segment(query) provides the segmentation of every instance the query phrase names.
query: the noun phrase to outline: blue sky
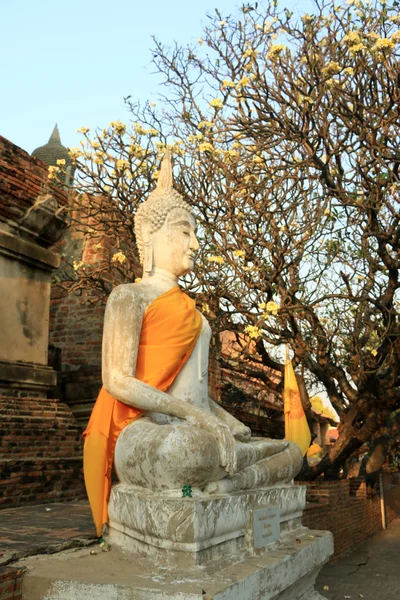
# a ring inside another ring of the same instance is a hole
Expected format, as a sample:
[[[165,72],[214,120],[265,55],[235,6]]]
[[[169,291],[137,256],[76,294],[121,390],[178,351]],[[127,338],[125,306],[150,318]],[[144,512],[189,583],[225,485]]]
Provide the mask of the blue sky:
[[[224,16],[236,13],[240,3],[233,0],[110,0],[69,0],[63,3],[52,0],[0,0],[0,48],[1,64],[0,87],[0,134],[29,152],[46,143],[57,121],[63,144],[69,147],[77,146],[81,137],[75,132],[80,126],[103,127],[113,120],[127,121],[128,115],[122,98],[130,94],[132,100],[156,99],[160,90],[160,79],[152,72],[151,51],[153,34],[166,45],[191,42],[200,36],[208,15],[217,7]],[[281,6],[287,6],[301,14],[312,11],[313,0],[282,0]]]

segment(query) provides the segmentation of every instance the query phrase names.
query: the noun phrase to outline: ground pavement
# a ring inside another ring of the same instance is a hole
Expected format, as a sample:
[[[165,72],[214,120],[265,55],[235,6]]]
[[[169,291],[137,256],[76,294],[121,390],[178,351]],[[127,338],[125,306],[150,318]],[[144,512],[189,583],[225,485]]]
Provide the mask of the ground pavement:
[[[84,501],[75,503],[53,504],[0,510],[0,565],[11,564],[17,559],[34,554],[57,552],[64,549],[92,544],[95,538],[95,533],[88,504]],[[346,598],[372,600],[400,600],[400,517],[390,524],[387,530],[381,532],[360,546],[352,554],[324,567],[317,581],[317,589],[329,600],[341,600]]]
[[[19,507],[17,508],[0,510],[0,566],[9,563],[26,556],[43,553],[53,553],[69,548],[83,546],[93,542],[96,536],[88,503],[84,501],[80,502]]]
[[[323,568],[317,581],[317,590],[329,600],[341,600],[345,598],[371,600],[400,600],[400,518],[396,518],[389,526],[388,529],[379,533],[365,542],[349,555]]]

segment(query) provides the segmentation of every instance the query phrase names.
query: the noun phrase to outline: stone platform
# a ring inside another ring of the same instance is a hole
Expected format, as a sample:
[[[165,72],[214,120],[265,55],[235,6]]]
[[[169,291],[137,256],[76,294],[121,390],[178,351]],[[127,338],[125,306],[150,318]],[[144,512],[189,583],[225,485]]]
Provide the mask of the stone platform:
[[[24,580],[24,600],[185,600],[324,600],[314,587],[317,574],[333,552],[333,540],[330,532],[312,531],[302,526],[301,517],[305,502],[305,487],[288,484],[227,495],[186,498],[141,490],[119,483],[113,489],[109,504],[110,525],[108,539],[111,544],[111,552],[82,550],[62,553],[50,558],[32,557],[20,563],[29,568]]]
[[[243,560],[236,560],[228,556],[208,565],[182,569],[162,566],[152,559],[137,556],[118,548],[112,548],[110,552],[91,555],[89,549],[63,552],[56,555],[31,557],[17,564],[28,568],[23,585],[23,600],[265,600],[323,600],[323,596],[314,590],[315,579],[322,564],[327,561],[332,551],[332,537],[330,533],[310,530],[302,527],[293,543],[279,543],[275,549],[258,556],[250,556]]]

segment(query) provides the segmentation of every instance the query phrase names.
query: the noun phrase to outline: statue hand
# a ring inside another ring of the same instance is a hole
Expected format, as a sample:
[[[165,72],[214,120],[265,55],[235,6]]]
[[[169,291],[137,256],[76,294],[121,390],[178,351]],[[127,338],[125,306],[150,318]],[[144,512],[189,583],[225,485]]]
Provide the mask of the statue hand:
[[[194,425],[196,425],[210,432],[214,437],[217,443],[220,457],[220,466],[222,467],[231,475],[237,471],[237,464],[236,443],[234,437],[228,426],[212,414],[208,413],[205,418],[200,420],[193,416],[189,416],[185,419]]]
[[[233,424],[230,428],[230,430],[235,439],[241,442],[245,442],[246,443],[250,441],[251,439],[251,429],[243,424],[238,422],[238,423]]]

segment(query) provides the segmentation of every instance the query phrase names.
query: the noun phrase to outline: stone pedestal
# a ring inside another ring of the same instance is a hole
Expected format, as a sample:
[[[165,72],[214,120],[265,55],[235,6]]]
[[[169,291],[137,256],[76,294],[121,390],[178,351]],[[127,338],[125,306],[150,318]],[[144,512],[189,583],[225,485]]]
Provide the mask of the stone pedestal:
[[[323,598],[314,589],[315,580],[321,568],[333,551],[332,535],[328,532],[311,532],[300,523],[305,504],[306,487],[288,484],[262,489],[234,493],[229,495],[183,498],[142,490],[126,484],[118,484],[112,488],[109,506],[109,541],[113,548],[117,547],[133,558],[141,556],[162,569],[191,571],[199,576],[199,570],[212,578],[215,592],[203,597],[225,600],[251,600],[255,598],[267,600],[317,600]],[[171,594],[168,598],[181,597]]]
[[[33,557],[21,563],[29,569],[24,579],[23,592],[25,600],[146,600],[325,600],[314,588],[318,573],[333,551],[333,538],[329,532],[311,531],[301,525],[301,514],[305,504],[305,487],[288,485],[207,498],[175,498],[136,489],[121,483],[113,488],[109,507],[110,513],[109,539],[112,551],[104,553],[98,549],[97,557],[90,555],[88,549],[64,553],[50,557]]]
[[[151,557],[156,557],[159,563],[171,566],[186,566],[205,565],[225,556],[241,556],[259,553],[267,546],[276,545],[277,540],[288,540],[301,525],[301,515],[305,505],[305,487],[289,485],[278,486],[254,491],[238,492],[228,495],[187,498],[175,497],[140,489],[126,484],[118,484],[112,488],[109,506],[109,539],[111,544],[115,544],[130,551]],[[257,512],[268,507],[277,508],[275,518],[266,519],[269,523],[260,521],[259,528],[265,525],[278,526],[279,534],[276,540],[267,536],[258,548],[254,548],[253,539],[259,532],[253,520],[258,518]]]

